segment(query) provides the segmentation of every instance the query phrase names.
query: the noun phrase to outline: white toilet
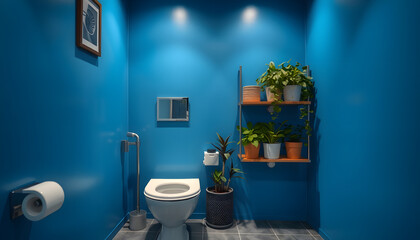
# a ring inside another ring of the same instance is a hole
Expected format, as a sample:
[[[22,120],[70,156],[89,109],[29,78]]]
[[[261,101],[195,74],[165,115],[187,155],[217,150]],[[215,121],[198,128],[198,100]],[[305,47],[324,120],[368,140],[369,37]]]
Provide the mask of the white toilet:
[[[189,235],[186,226],[185,222],[192,214],[197,204],[200,192],[200,183],[198,178],[193,179],[151,179],[146,186],[144,193],[148,207],[156,220],[157,220],[162,224],[162,228],[158,238],[160,240],[185,240],[189,239]]]

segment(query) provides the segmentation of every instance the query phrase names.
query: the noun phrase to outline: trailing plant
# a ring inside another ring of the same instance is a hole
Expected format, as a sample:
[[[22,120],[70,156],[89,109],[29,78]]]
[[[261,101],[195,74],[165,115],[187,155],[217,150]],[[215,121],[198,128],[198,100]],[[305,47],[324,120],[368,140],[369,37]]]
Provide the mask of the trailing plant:
[[[290,60],[287,62],[285,62],[279,65],[279,71],[281,86],[282,90],[286,86],[293,85],[297,85],[302,86],[301,95],[301,99],[305,100],[313,97],[314,85],[312,81],[312,77],[307,76],[307,72],[308,66],[303,66],[298,62],[296,62],[296,65],[291,65]]]
[[[285,130],[281,127],[288,121],[283,121],[276,129],[275,124],[274,122],[264,123],[257,123],[258,126],[261,130],[262,138],[264,143],[277,143],[280,139],[284,140],[283,139],[285,136]]]
[[[258,124],[254,127],[251,121],[247,123],[247,128],[243,127],[242,128],[242,138],[241,140],[243,145],[245,146],[249,144],[251,144],[256,147],[258,147],[259,142],[261,142],[263,138],[262,137],[261,130]],[[238,128],[239,131],[239,125],[237,128]],[[238,144],[240,143],[239,141]]]
[[[309,110],[308,112],[308,108],[305,107],[301,107],[303,108],[300,108],[300,119],[303,119],[308,116],[309,113],[313,113],[313,110]],[[305,127],[304,127],[306,131],[306,134],[309,136],[311,136],[312,129],[310,125],[310,121],[306,119],[305,122]]]
[[[265,88],[270,88],[270,89],[273,93],[278,95],[278,91],[280,90],[281,92],[283,86],[281,82],[280,83],[281,77],[280,73],[279,75],[279,70],[280,69],[276,68],[275,64],[272,60],[268,65],[268,67],[266,71],[256,80],[257,84],[261,86],[261,91],[264,91]]]
[[[279,105],[282,101],[279,92],[282,92],[285,86],[292,85],[298,85],[302,86],[301,95],[301,99],[306,100],[312,98],[314,94],[314,84],[311,77],[307,75],[308,66],[303,66],[298,62],[296,62],[296,65],[291,65],[289,60],[288,62],[284,62],[276,67],[272,60],[268,65],[268,69],[256,80],[257,84],[261,86],[262,91],[264,91],[264,88],[270,88],[270,91],[275,95],[275,99],[272,103],[273,111],[269,113],[272,115],[272,119],[275,120],[278,116],[281,111],[281,107]],[[301,119],[304,115],[301,110]]]
[[[217,133],[218,138],[218,142],[215,144],[211,144],[219,151],[219,155],[222,159],[222,170],[220,171],[216,169],[212,175],[211,177],[213,181],[215,184],[215,192],[218,193],[228,192],[229,190],[229,186],[232,178],[240,178],[244,179],[240,176],[234,176],[239,173],[243,173],[240,169],[236,168],[235,169],[233,165],[233,161],[231,158],[231,164],[229,172],[229,178],[228,180],[225,176],[225,168],[227,160],[229,159],[234,151],[233,149],[228,149],[228,145],[233,142],[229,142],[229,140],[230,136],[229,136],[225,139],[222,137]]]
[[[272,119],[274,120],[278,117],[278,113],[282,112],[281,111],[281,107],[278,104],[282,102],[280,93],[282,92],[283,88],[282,81],[281,83],[281,78],[280,69],[276,68],[275,64],[272,60],[268,65],[268,67],[266,71],[256,80],[257,84],[261,86],[261,91],[263,91],[267,88],[269,88],[271,92],[272,92],[274,96],[274,100],[271,104],[274,111],[270,112],[271,116],[272,114]]]

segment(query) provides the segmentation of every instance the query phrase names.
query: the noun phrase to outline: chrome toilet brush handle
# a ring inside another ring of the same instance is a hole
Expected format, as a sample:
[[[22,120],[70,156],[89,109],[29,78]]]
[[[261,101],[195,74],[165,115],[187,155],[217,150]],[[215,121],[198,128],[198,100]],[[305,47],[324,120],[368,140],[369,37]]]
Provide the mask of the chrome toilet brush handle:
[[[136,142],[134,143],[130,143],[129,141],[129,144],[135,144],[137,148],[137,208],[136,208],[138,212],[140,211],[139,196],[139,180],[140,168],[139,155],[140,141],[139,137],[136,133],[130,132],[128,132],[127,135],[127,137],[134,137],[136,138]]]
[[[125,145],[124,148],[126,153],[128,150],[129,145],[136,145],[137,149],[137,201],[136,210],[131,212],[130,213],[130,230],[136,231],[145,228],[146,224],[146,212],[141,210],[140,209],[140,200],[139,202],[140,194],[139,196],[140,188],[139,183],[140,167],[139,156],[140,140],[139,136],[135,133],[131,132],[127,132],[127,137],[135,137],[137,141],[133,142],[123,141]]]

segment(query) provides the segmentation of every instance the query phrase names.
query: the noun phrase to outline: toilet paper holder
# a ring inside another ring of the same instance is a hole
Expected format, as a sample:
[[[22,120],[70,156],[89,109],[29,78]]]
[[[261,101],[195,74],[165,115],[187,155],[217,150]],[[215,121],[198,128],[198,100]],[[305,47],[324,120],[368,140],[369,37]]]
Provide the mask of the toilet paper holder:
[[[24,197],[30,193],[24,193],[23,190],[25,189],[33,186],[39,184],[39,182],[36,182],[14,190],[9,193],[10,214],[10,218],[13,220],[23,215],[22,206],[22,204]],[[43,204],[39,201],[35,201],[34,204]]]

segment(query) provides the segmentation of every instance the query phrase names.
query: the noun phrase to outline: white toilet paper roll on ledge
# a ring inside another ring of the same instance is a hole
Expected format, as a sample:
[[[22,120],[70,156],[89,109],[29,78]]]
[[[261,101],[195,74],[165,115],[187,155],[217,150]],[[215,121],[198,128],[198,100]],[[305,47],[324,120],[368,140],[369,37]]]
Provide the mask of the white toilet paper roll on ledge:
[[[51,181],[47,181],[41,183],[22,190],[22,193],[29,193],[24,199],[22,205],[22,212],[26,218],[32,221],[38,221],[46,217],[52,213],[60,209],[63,204],[64,200],[64,192],[62,188],[58,183]]]

